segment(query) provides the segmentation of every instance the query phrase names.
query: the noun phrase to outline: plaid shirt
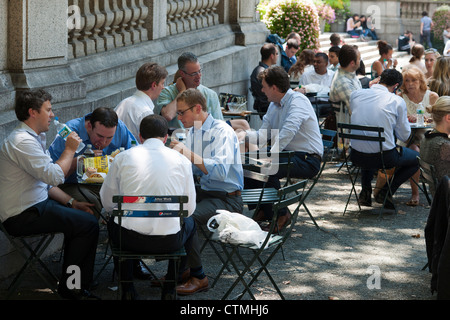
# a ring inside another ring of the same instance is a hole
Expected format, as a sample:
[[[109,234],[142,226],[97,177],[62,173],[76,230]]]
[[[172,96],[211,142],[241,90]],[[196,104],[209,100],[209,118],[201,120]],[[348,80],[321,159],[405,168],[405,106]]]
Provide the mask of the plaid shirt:
[[[350,104],[349,102],[351,93],[357,90],[362,88],[361,83],[357,77],[355,73],[345,71],[339,68],[334,77],[331,85],[330,92],[329,96],[332,101],[337,102],[343,102],[348,109],[349,114],[351,115]]]

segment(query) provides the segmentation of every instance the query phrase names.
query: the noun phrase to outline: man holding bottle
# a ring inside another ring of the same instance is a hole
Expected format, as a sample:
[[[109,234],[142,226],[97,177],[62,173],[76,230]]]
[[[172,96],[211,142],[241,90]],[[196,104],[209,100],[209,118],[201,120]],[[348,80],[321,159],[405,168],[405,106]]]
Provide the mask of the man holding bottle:
[[[58,287],[58,292],[61,297],[69,299],[98,299],[89,292],[92,280],[99,229],[97,219],[92,215],[91,204],[77,201],[58,187],[64,180],[65,175],[69,172],[75,152],[81,140],[79,136],[73,132],[68,136],[60,156],[53,162],[42,139],[49,128],[51,120],[54,116],[51,105],[51,95],[42,90],[24,92],[19,95],[15,106],[15,110],[19,124],[4,142],[0,152],[0,200],[2,204],[0,208],[0,219],[8,232],[14,236],[25,236],[35,234],[56,232],[64,234],[65,248],[62,272]],[[81,273],[81,288],[69,290],[66,284],[69,275],[67,268],[73,265],[80,267]]]

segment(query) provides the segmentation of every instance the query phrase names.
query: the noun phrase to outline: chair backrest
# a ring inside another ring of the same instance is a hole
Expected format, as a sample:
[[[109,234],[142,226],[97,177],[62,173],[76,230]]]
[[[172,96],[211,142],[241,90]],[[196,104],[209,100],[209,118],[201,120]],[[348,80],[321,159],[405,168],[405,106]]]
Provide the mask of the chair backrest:
[[[439,182],[436,175],[436,171],[434,166],[425,161],[419,157],[417,157],[420,167],[420,173],[421,177],[429,186],[431,192],[433,197]]]
[[[279,200],[273,204],[274,217],[282,209],[286,208],[294,204],[297,205],[292,213],[290,225],[286,227],[285,233],[283,234],[284,238],[289,236],[295,223],[301,206],[302,206],[304,199],[304,191],[309,179],[305,179],[297,182],[293,184],[283,187],[278,190],[278,196]]]
[[[324,153],[326,153],[331,149],[333,148],[334,144],[334,137],[336,136],[337,132],[333,130],[320,128],[320,132],[322,136],[322,140],[324,148]]]
[[[380,152],[383,152],[382,144],[385,142],[385,138],[382,134],[385,132],[383,127],[370,126],[364,125],[360,125],[344,123],[338,123],[339,136],[342,140],[346,139],[366,141],[373,142],[378,142]],[[356,133],[353,131],[362,131],[366,132],[373,133],[373,135],[365,135],[361,133]]]
[[[295,151],[284,151],[276,153],[268,151],[264,152],[257,150],[258,151],[247,152],[241,154],[242,162],[244,169],[260,173],[267,176],[275,174],[280,169],[284,169],[286,172],[286,184],[288,184],[290,180],[290,171],[293,166],[292,160],[295,154]],[[262,181],[261,179],[258,180]]]
[[[117,209],[114,209],[112,215],[120,218],[124,217],[129,218],[147,217],[152,218],[171,218],[176,217],[183,218],[188,216],[188,211],[183,209],[183,204],[188,203],[188,196],[170,195],[172,196],[146,195],[139,196],[129,195],[117,195],[113,197],[113,203],[117,203]],[[162,209],[155,208],[154,204],[166,205],[175,204],[179,204],[179,209]],[[122,208],[125,203],[127,208]]]

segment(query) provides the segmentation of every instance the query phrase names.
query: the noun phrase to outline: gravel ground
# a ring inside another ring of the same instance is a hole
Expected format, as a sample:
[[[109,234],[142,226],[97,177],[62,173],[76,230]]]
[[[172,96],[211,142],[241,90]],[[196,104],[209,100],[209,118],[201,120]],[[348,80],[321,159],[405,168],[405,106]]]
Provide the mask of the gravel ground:
[[[421,205],[417,207],[409,207],[404,204],[410,197],[409,183],[405,183],[394,196],[399,210],[397,215],[387,211],[380,217],[378,204],[374,203],[372,208],[363,207],[363,211],[358,215],[356,201],[352,198],[347,214],[343,215],[346,200],[350,190],[350,181],[345,170],[337,171],[339,163],[329,162],[321,178],[306,202],[321,229],[316,227],[303,209],[300,213],[292,236],[283,247],[284,256],[279,252],[269,265],[271,272],[287,300],[436,300],[430,292],[430,272],[422,269],[427,262],[425,246],[424,229],[429,210],[425,197],[421,194]],[[50,300],[59,298],[44,288],[34,289],[42,284],[30,273],[14,299],[29,299]],[[189,297],[181,297],[180,301],[193,301],[220,300],[234,278],[233,273],[227,272],[219,280],[215,287]],[[116,282],[112,281],[112,265],[110,263],[99,279],[99,287],[93,292],[105,300],[117,299]],[[257,300],[273,300],[280,299],[263,273],[252,288]],[[221,265],[217,257],[208,246],[202,256],[205,271],[211,284]],[[149,287],[148,283],[140,281],[136,284],[141,300],[159,300],[161,289]],[[151,268],[158,276],[163,275],[166,267],[166,262],[150,262]],[[103,263],[105,246],[103,243],[98,246],[97,271]],[[58,273],[61,264],[51,261],[50,266]],[[46,260],[56,260],[60,256],[56,254]],[[1,294],[4,294],[5,285],[7,281],[3,281]],[[102,232],[101,238],[105,239],[106,233]],[[243,299],[250,299],[247,294]]]

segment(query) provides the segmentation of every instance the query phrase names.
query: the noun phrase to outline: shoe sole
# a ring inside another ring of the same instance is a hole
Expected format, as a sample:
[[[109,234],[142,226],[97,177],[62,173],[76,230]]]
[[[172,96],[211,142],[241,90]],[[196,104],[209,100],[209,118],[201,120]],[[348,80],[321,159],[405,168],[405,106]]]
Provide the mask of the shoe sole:
[[[178,292],[177,290],[177,295],[182,296],[187,296],[195,294],[201,292],[207,291],[209,290],[209,286],[207,287],[201,288],[193,292]]]

